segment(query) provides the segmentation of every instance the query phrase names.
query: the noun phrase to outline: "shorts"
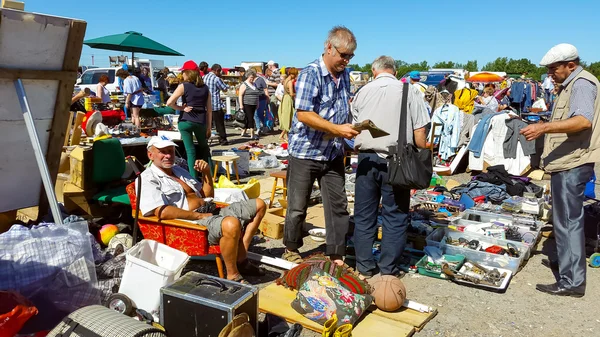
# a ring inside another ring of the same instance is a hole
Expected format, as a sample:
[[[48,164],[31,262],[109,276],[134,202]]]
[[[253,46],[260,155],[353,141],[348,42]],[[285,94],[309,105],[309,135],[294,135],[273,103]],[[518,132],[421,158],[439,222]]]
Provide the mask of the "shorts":
[[[219,215],[211,216],[196,222],[205,226],[208,231],[208,240],[210,245],[218,245],[222,235],[222,228],[221,224],[224,218],[228,216],[234,217],[240,220],[242,232],[245,227],[255,216],[257,212],[256,202],[254,198],[250,200],[232,203],[232,204],[225,208],[221,209]]]
[[[130,108],[140,108],[141,109],[143,105],[136,105],[132,104],[131,103]]]

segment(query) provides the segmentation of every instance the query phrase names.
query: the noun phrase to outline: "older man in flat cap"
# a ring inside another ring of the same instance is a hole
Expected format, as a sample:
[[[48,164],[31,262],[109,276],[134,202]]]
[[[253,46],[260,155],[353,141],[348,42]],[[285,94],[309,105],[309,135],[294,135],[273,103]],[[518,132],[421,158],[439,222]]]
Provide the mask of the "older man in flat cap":
[[[585,185],[594,173],[594,162],[600,160],[600,83],[596,77],[581,67],[577,49],[571,44],[559,44],[549,50],[539,64],[548,68],[548,73],[560,87],[555,102],[550,122],[530,125],[520,131],[529,141],[545,135],[542,165],[545,170],[551,173],[551,184],[553,215],[553,223],[559,261],[542,260],[543,265],[559,271],[559,278],[556,283],[548,285],[539,284],[535,287],[540,291],[555,295],[581,297],[585,294],[586,280],[586,265],[583,206]]]

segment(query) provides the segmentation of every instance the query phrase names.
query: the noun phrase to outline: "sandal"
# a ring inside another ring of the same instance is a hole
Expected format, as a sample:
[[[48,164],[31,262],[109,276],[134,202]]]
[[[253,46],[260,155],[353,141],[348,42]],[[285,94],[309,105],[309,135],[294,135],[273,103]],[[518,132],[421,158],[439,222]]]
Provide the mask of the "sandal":
[[[247,259],[237,264],[238,270],[242,275],[249,276],[264,276],[266,271],[262,268],[253,264]]]
[[[237,282],[241,284],[250,285],[250,283],[246,280],[244,278],[240,273],[238,276],[233,279],[229,280],[232,281]]]
[[[302,263],[303,261],[302,257],[300,255],[297,251],[291,251],[285,250],[284,254],[282,255],[282,259],[283,259],[289,262],[298,263]]]

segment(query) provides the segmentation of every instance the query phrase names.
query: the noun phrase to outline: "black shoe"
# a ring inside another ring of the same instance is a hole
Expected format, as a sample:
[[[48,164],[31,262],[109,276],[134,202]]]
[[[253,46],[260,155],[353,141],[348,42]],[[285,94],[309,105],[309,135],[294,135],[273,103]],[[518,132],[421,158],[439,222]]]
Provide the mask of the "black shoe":
[[[539,284],[535,285],[537,290],[543,292],[553,295],[562,296],[567,296],[579,298],[583,297],[585,293],[585,285],[573,288],[565,288],[556,283],[548,285]]]
[[[229,145],[229,142],[227,140],[223,140],[219,142],[219,145],[223,146],[225,145]]]
[[[542,259],[541,264],[542,262],[542,265],[553,270],[558,271],[559,269],[558,262],[556,261],[552,261],[548,259]]]

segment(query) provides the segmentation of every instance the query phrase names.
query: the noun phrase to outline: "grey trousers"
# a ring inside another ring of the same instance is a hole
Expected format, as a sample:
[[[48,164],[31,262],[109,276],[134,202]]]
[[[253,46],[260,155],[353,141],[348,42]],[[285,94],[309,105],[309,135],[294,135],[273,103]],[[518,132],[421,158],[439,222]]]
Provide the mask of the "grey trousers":
[[[345,175],[342,155],[328,162],[294,158],[290,155],[287,173],[287,198],[288,204],[284,228],[284,235],[283,242],[287,249],[295,250],[303,246],[302,226],[306,218],[308,204],[314,181],[317,180],[320,188],[323,203],[326,229],[326,255],[345,255],[346,237],[349,227],[349,214],[347,210],[347,198],[345,190]]]
[[[569,288],[578,287],[586,283],[586,264],[583,203],[585,186],[594,172],[594,164],[585,164],[576,168],[551,174],[552,209],[554,233],[557,247],[559,268],[559,283],[562,287]]]

